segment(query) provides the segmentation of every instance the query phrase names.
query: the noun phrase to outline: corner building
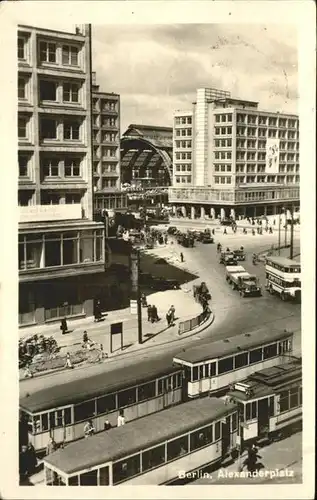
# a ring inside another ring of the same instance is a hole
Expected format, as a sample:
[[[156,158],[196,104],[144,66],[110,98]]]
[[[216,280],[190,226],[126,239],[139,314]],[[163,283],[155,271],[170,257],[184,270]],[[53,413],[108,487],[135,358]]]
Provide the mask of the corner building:
[[[87,278],[105,270],[104,224],[93,222],[92,145],[91,121],[92,117],[91,100],[91,33],[89,25],[77,26],[74,34],[20,25],[18,29],[17,57],[18,61],[18,162],[19,246],[18,260],[19,274],[19,325],[24,326],[45,323],[63,318],[89,315],[93,313],[94,296],[87,283]]]
[[[299,209],[299,118],[294,115],[259,110],[257,102],[234,99],[226,92],[206,88],[197,90],[197,98],[191,110],[176,112],[174,117],[173,138],[173,187],[169,187],[169,200],[175,211],[186,217],[214,218],[231,216],[235,218],[249,216],[274,215],[282,210]]]

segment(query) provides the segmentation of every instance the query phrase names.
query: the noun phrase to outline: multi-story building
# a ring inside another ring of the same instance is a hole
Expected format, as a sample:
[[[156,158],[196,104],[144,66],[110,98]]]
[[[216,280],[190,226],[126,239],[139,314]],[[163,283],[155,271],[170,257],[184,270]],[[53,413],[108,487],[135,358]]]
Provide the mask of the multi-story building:
[[[86,277],[104,270],[105,260],[104,225],[93,221],[93,195],[91,109],[91,38],[90,25],[77,26],[75,34],[19,25],[17,50],[18,64],[18,199],[20,214],[19,233],[19,321],[22,326],[48,322],[65,316],[92,315],[94,298],[87,286]]]
[[[120,191],[121,185],[120,160],[120,97],[118,94],[102,92],[96,82],[96,77],[94,72],[93,74],[92,102],[93,130],[93,178],[94,200],[94,210],[119,210],[126,209],[127,205],[127,198],[125,193]]]
[[[169,188],[169,202],[185,216],[200,217],[253,216],[275,214],[281,209],[297,208],[299,204],[299,121],[296,115],[277,113],[259,110],[257,102],[233,99],[228,95],[219,97],[214,89],[197,89],[197,99],[191,111],[177,111],[174,117],[173,144],[173,187]]]

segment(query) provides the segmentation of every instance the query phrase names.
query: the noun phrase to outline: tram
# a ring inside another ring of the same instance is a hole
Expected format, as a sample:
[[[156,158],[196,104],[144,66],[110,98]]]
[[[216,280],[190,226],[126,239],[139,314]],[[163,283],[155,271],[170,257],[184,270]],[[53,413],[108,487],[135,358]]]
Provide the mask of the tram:
[[[68,445],[63,449],[58,450],[44,458],[45,485],[70,486],[157,485],[174,483],[179,477],[179,471],[192,472],[208,465],[219,464],[236,445],[238,421],[238,410],[236,405],[216,398],[204,398],[197,401],[190,401],[144,418]]]
[[[282,437],[286,433],[302,422],[302,367],[301,358],[294,358],[291,362],[262,370],[253,374],[245,380],[234,384],[225,397],[229,401],[238,405],[239,411],[238,445],[242,448],[256,440],[257,443]]]
[[[278,294],[283,301],[290,300],[300,302],[301,298],[301,263],[282,257],[278,256],[276,257],[267,257],[266,262],[266,283],[265,285],[270,294]]]
[[[293,332],[271,330],[263,328],[250,333],[237,335],[228,339],[208,343],[187,349],[173,358],[174,363],[184,368],[184,383],[188,386],[185,390],[189,398],[198,397],[207,393],[220,396],[233,382],[240,380],[250,375],[254,372],[283,363],[288,359],[292,351],[293,337]]]
[[[173,366],[170,359],[145,361],[108,372],[104,372],[84,379],[70,381],[61,385],[48,387],[33,393],[26,394],[20,400],[20,407],[21,421],[28,426],[28,439],[33,445],[38,455],[43,453],[51,436],[57,444],[66,443],[84,437],[84,426],[87,420],[92,420],[96,432],[103,430],[106,418],[112,426],[117,425],[117,419],[120,410],[124,410],[125,420],[130,421],[172,406],[184,400],[183,389],[182,368]]]

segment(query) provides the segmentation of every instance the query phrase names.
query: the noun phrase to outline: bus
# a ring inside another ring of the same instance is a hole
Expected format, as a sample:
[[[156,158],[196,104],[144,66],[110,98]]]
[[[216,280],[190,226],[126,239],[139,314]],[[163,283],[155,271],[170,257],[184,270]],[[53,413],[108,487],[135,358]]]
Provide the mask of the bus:
[[[225,397],[239,406],[239,412],[238,444],[243,448],[254,442],[260,443],[278,439],[300,427],[302,422],[302,359],[295,357],[288,363],[256,372],[246,379],[234,384]]]
[[[196,401],[190,401],[146,417],[77,442],[68,444],[64,449],[57,450],[44,458],[44,485],[71,486],[153,485],[170,484],[179,480],[179,471],[190,472],[198,471],[203,467],[220,464],[236,446],[238,422],[238,410],[236,405],[214,398],[206,398]]]
[[[165,359],[148,360],[108,372],[102,372],[83,379],[74,378],[63,384],[47,387],[33,392],[29,389],[19,400],[21,424],[28,427],[28,440],[34,447],[38,455],[43,454],[51,436],[58,445],[84,437],[84,426],[87,420],[92,420],[95,432],[103,431],[106,418],[112,426],[117,425],[117,419],[120,410],[124,410],[127,422],[164,409],[181,402],[183,398],[183,384],[182,369],[172,365],[171,358]]]
[[[173,358],[174,363],[184,368],[184,382],[187,386],[187,394],[189,398],[198,397],[207,393],[220,395],[234,382],[244,378],[259,370],[272,367],[285,362],[291,354],[293,346],[293,332],[274,330],[265,327],[249,333],[237,335],[226,339],[207,343],[191,348],[185,349]]]
[[[294,300],[299,302],[301,298],[301,267],[300,263],[294,261],[283,257],[266,257],[266,281],[265,286],[270,294],[278,294],[283,301],[288,300]]]

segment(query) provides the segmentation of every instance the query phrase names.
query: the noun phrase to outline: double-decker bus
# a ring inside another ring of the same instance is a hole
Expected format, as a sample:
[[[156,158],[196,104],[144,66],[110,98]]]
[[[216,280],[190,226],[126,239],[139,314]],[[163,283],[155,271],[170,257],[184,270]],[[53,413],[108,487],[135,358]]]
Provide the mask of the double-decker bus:
[[[301,297],[301,267],[300,263],[294,261],[283,257],[268,257],[266,260],[266,281],[265,288],[272,294],[278,294],[282,300],[291,300],[300,301]]]

